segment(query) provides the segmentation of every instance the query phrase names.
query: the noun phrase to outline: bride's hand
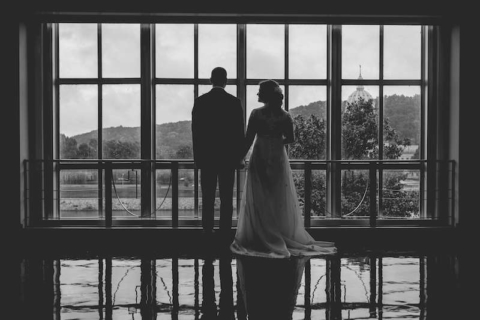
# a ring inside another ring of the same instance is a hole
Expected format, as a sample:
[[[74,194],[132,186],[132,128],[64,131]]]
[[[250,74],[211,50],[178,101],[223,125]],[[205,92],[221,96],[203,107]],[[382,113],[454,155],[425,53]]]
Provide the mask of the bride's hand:
[[[239,170],[247,168],[246,160],[244,159],[242,159],[238,166],[238,169],[241,169]]]

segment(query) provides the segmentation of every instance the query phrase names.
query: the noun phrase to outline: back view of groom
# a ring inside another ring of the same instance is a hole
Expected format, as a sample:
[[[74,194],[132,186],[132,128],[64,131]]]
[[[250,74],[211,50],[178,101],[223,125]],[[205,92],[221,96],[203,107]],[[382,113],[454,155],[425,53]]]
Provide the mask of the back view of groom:
[[[221,67],[217,67],[212,70],[210,79],[212,86],[211,90],[195,99],[192,111],[192,132],[194,163],[200,171],[202,198],[202,217],[203,229],[206,234],[212,234],[214,225],[214,206],[218,180],[218,185],[220,200],[220,234],[227,237],[232,225],[233,203],[233,190],[235,178],[235,169],[242,165],[245,140],[245,133],[243,111],[240,99],[226,92],[225,88],[227,81],[227,71]]]

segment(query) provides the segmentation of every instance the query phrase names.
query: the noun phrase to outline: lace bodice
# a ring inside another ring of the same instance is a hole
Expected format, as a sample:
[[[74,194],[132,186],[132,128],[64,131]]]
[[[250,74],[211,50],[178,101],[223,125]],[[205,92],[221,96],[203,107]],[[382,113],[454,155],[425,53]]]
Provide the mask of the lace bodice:
[[[273,111],[266,107],[262,107],[253,110],[250,116],[247,129],[247,142],[253,141],[255,135],[262,136],[280,137],[289,138],[288,140],[293,140],[293,122],[292,118],[288,112],[282,109]]]

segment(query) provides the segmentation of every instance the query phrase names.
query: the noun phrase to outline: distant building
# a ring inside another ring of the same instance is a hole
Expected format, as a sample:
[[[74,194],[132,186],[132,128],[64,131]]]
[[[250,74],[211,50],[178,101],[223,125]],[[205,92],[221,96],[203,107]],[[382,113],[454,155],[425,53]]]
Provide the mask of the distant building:
[[[371,99],[374,101],[372,96],[368,91],[364,90],[364,86],[362,85],[358,85],[356,91],[355,91],[348,96],[347,102],[351,104],[352,103],[357,101],[361,98],[363,98],[364,101],[367,101]],[[361,65],[360,67],[359,80],[363,80],[361,73]]]

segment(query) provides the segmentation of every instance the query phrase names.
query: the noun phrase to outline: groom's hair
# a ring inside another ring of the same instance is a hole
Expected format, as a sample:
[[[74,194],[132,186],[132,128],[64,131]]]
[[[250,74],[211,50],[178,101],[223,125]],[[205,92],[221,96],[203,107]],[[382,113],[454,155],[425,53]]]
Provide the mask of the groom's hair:
[[[227,72],[224,68],[220,67],[217,67],[213,69],[211,73],[211,83],[216,86],[223,86],[226,84],[227,78]]]

